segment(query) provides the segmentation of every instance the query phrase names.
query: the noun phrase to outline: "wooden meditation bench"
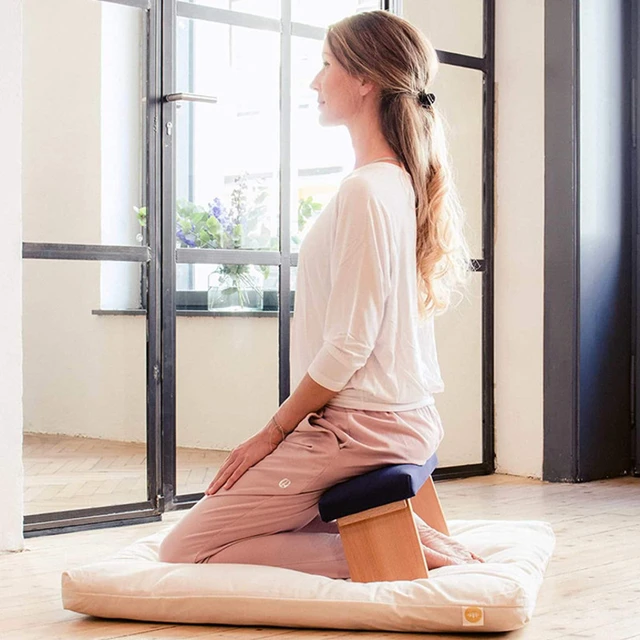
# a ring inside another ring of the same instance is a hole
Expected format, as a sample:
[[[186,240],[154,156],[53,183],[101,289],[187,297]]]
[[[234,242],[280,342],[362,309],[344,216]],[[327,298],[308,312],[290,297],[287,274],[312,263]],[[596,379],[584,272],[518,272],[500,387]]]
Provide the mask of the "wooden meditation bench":
[[[431,476],[437,465],[437,458],[435,454],[423,465],[403,464],[387,466],[348,480],[332,487],[323,494],[319,502],[319,510],[322,520],[326,522],[337,521],[352,581],[359,582],[410,580],[428,578],[428,571],[416,525],[413,516],[413,511],[432,528],[449,535],[445,518]]]

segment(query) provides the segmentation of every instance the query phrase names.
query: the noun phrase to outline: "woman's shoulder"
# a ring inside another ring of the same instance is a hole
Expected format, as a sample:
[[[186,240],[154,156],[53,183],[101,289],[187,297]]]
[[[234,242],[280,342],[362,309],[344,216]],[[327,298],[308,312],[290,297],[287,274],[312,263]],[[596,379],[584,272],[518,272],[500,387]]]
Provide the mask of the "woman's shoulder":
[[[411,186],[408,176],[403,168],[390,163],[370,163],[355,169],[342,180],[338,191],[339,195],[349,194],[379,196],[390,191],[399,191],[406,192]]]
[[[340,184],[336,197],[337,208],[347,205],[351,208],[360,204],[383,210],[390,208],[395,210],[406,201],[411,208],[414,202],[413,189],[404,169],[388,163],[373,163],[357,168],[345,177]]]
[[[359,170],[355,170],[343,178],[340,184],[336,195],[338,199],[351,196],[368,196],[374,192],[373,185],[370,174],[360,172]]]

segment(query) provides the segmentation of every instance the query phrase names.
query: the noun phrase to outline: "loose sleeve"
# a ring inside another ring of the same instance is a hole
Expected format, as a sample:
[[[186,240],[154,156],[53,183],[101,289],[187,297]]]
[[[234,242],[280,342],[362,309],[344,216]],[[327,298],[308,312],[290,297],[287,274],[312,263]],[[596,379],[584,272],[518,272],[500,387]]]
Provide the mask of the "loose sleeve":
[[[309,367],[308,373],[318,384],[337,392],[343,389],[354,373],[365,365],[374,348],[381,327],[391,283],[391,270],[393,239],[388,213],[371,191],[371,186],[363,179],[355,177],[344,182],[338,194],[336,220],[330,257],[331,288],[326,311],[323,335],[323,345]]]

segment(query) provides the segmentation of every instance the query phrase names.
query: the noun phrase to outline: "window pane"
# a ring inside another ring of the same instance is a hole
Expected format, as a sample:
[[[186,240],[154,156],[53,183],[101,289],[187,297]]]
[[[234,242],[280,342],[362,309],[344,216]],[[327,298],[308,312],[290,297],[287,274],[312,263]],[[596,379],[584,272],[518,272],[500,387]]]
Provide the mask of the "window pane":
[[[479,57],[483,57],[483,0],[421,0],[417,2],[404,2],[404,17],[423,30],[436,49],[465,54]]]
[[[274,265],[223,265],[201,264],[177,264],[177,309],[224,312],[253,312],[272,311],[277,309],[278,267]]]
[[[446,121],[445,128],[450,154],[453,164],[454,178],[466,216],[468,225],[467,236],[473,258],[482,258],[482,205],[483,139],[483,72],[443,64],[440,67],[432,89],[437,96],[437,106]]]
[[[221,9],[229,10],[272,18],[276,19],[280,19],[280,9],[281,7],[280,0],[197,0],[197,3],[193,0],[187,0],[194,4],[198,4]]]
[[[264,427],[278,407],[278,319],[275,309],[266,314],[252,307],[256,297],[254,288],[230,277],[224,286],[217,288],[221,271],[233,272],[234,266],[225,265],[194,265],[212,273],[213,298],[218,305],[209,312],[205,310],[199,316],[183,317],[181,310],[177,319],[177,490],[179,494],[198,493],[206,488],[229,451]],[[272,279],[264,290],[264,302],[271,306],[277,297],[278,269],[270,266]]]
[[[436,334],[438,357],[446,391],[435,396],[438,409],[443,421],[445,436],[438,452],[439,466],[449,466],[482,463],[482,426],[483,422],[482,401],[482,273],[473,273],[466,299],[455,308],[436,318]]]
[[[177,105],[176,127],[177,153],[177,246],[188,247],[237,249],[244,248],[278,250],[279,166],[279,83],[280,47],[278,34],[181,18],[178,22],[178,91],[215,96],[216,104],[182,103]]]
[[[292,21],[325,28],[347,16],[358,12],[378,9],[382,8],[380,0],[324,0],[320,2],[305,0],[293,0],[292,5]]]
[[[292,166],[294,205],[291,223],[292,251],[298,251],[302,238],[311,226],[322,208],[336,191],[342,178],[353,169],[355,159],[347,129],[343,127],[323,127],[319,124],[316,92],[308,86],[321,67],[322,42],[305,38],[293,37],[292,45]]]
[[[44,3],[37,0],[26,0],[24,6],[23,217],[24,241],[41,242],[132,245],[140,244],[140,228],[134,208],[144,207],[146,201],[145,172],[147,11],[105,2]],[[81,24],[82,28],[69,37],[70,24]]]
[[[146,467],[146,319],[143,311],[133,311],[139,304],[117,303],[122,308],[128,308],[139,315],[96,315],[96,311],[115,304],[113,288],[131,288],[129,300],[139,299],[139,264],[36,260],[23,261],[24,409],[25,512],[31,514],[143,501],[147,499]],[[110,267],[125,267],[134,277],[117,281]]]

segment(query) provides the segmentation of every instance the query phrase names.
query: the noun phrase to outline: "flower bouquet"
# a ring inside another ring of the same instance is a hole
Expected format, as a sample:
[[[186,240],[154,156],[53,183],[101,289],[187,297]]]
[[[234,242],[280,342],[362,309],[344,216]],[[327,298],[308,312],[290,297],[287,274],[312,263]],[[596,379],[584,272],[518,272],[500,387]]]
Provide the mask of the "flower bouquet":
[[[246,173],[235,179],[228,207],[217,197],[205,207],[186,200],[178,200],[176,204],[176,248],[278,250],[277,226],[277,221],[268,215],[268,187],[261,182],[250,185]],[[246,310],[263,308],[264,281],[269,277],[271,268],[267,265],[228,264],[219,266],[208,275],[208,309]],[[297,213],[298,233],[291,238],[296,249],[300,241],[299,235],[307,223],[321,208],[321,204],[310,197],[299,200]],[[141,226],[146,227],[146,207],[134,208]]]

